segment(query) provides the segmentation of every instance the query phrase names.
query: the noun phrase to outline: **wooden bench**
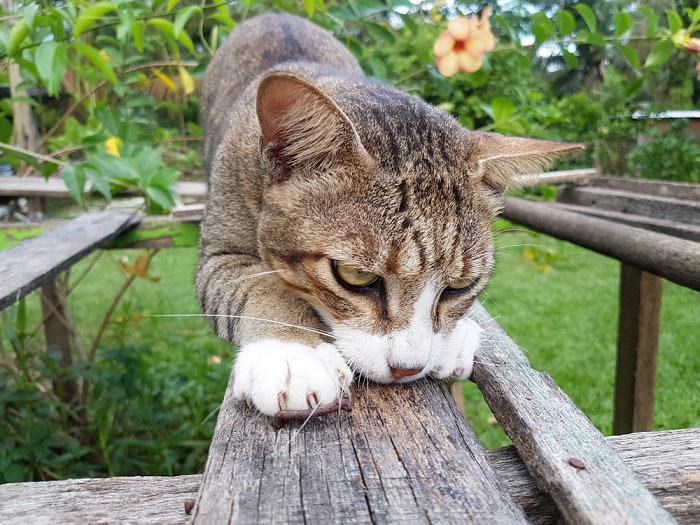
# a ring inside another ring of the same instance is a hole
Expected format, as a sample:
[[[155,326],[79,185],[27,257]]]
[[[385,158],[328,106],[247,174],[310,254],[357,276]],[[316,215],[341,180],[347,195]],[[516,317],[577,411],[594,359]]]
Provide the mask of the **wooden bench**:
[[[486,453],[445,386],[429,379],[405,386],[355,388],[353,412],[334,414],[302,426],[291,422],[275,430],[269,420],[232,401],[230,383],[219,414],[204,474],[174,478],[126,478],[9,484],[0,486],[0,523],[183,523],[254,523],[258,521],[320,523],[370,522],[385,523],[547,523],[562,518],[572,523],[691,523],[700,521],[700,431],[696,429],[663,433],[638,434],[606,440],[547,374],[534,370],[520,350],[482,308],[475,309],[474,317],[487,331],[477,355],[473,378],[496,418],[512,440],[515,447]],[[153,231],[154,223],[121,211],[83,216],[44,235],[0,253],[0,271],[17,273],[1,283],[2,308],[38,287],[50,284],[54,275],[98,247],[141,245],[156,241],[164,247],[163,237],[141,236],[138,232]],[[25,264],[35,259],[43,264]]]

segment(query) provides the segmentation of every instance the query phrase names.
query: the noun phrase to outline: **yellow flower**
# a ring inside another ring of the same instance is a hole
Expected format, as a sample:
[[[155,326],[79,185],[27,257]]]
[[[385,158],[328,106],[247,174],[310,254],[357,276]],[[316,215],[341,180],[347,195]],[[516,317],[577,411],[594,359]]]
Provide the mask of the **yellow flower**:
[[[117,137],[112,136],[104,142],[105,150],[107,153],[113,156],[118,157],[120,156],[120,151],[119,147],[122,141]]]
[[[491,8],[487,6],[483,11],[479,19],[474,15],[467,17],[459,17],[449,21],[446,31],[445,29],[434,43],[433,51],[436,58],[436,65],[441,74],[450,77],[459,72],[474,73],[481,68],[485,54],[494,49],[496,41],[490,27],[489,18],[491,14]]]

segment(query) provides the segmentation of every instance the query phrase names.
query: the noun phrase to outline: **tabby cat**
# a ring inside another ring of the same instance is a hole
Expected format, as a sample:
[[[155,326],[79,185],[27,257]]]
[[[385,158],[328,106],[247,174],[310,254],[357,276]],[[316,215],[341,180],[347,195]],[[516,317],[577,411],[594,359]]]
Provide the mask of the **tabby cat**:
[[[326,31],[291,15],[272,14],[254,18],[240,25],[216,53],[207,70],[203,85],[202,119],[205,130],[205,162],[211,188],[201,229],[200,260],[195,278],[201,307],[211,318],[216,335],[239,346],[234,371],[234,394],[269,416],[284,410],[309,410],[332,403],[347,391],[355,373],[380,383],[405,382],[429,375],[441,379],[468,379],[481,330],[469,317],[470,309],[490,277],[495,260],[491,224],[502,203],[502,192],[516,174],[542,169],[553,160],[581,146],[467,131],[447,114],[415,98],[365,77],[355,58]]]

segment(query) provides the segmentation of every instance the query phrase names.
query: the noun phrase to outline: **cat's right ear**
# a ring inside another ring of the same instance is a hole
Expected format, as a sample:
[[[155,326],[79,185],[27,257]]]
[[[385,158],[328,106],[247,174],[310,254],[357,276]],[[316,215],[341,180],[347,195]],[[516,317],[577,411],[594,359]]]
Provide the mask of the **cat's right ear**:
[[[306,172],[329,171],[340,164],[366,162],[369,158],[352,123],[334,101],[311,83],[295,75],[284,73],[273,73],[262,80],[258,88],[256,109],[261,130],[260,143],[261,153],[271,162],[273,182],[283,182],[296,170],[302,170]]]

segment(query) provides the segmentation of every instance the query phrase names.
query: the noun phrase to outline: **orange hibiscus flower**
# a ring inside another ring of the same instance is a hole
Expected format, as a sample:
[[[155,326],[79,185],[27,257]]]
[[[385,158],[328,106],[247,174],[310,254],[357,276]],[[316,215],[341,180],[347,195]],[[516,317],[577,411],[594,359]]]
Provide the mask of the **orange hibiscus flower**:
[[[433,50],[436,58],[436,65],[441,74],[448,77],[452,76],[459,72],[474,73],[481,68],[485,54],[494,49],[496,41],[490,27],[489,18],[491,14],[491,8],[486,6],[479,19],[474,15],[467,17],[458,17],[449,22],[446,30],[442,32],[434,44]]]

